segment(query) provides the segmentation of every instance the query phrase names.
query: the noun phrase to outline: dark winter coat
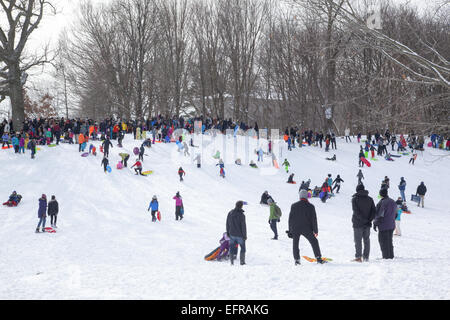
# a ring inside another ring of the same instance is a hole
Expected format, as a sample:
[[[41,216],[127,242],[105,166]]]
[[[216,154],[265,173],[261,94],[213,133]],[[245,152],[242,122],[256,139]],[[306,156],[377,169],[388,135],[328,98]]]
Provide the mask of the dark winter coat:
[[[376,214],[376,210],[374,202],[372,198],[368,194],[368,190],[361,190],[353,195],[352,200],[352,205],[353,213],[352,218],[353,228],[358,228],[371,227],[373,223],[371,223],[374,219]]]
[[[289,216],[289,230],[291,234],[297,234],[295,235],[305,234],[318,233],[317,219],[314,205],[313,205],[306,200],[302,200],[293,204],[292,204]]]
[[[41,218],[46,217],[47,201],[46,199],[42,198],[40,198],[39,201],[38,218]]]
[[[379,231],[394,230],[395,228],[395,221],[397,213],[397,205],[393,199],[386,197],[379,201],[376,207],[376,216],[374,221],[374,225],[378,227]]]
[[[244,210],[236,208],[229,212],[229,213],[227,217],[226,224],[226,231],[229,236],[242,237],[245,241],[247,238],[246,221],[245,219]]]
[[[416,194],[421,195],[425,195],[427,191],[427,188],[426,187],[423,183],[419,185],[417,189]]]
[[[48,204],[48,215],[57,215],[59,210],[58,203],[56,200],[51,200]]]

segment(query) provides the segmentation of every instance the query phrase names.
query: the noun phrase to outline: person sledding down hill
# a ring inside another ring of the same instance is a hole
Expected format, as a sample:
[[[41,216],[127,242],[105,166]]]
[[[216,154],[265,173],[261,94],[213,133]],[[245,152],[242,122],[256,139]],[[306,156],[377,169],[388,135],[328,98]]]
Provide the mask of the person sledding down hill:
[[[249,165],[250,167],[254,168],[258,168],[258,167],[253,161],[252,159]]]
[[[294,173],[292,173],[289,177],[287,183],[291,184],[295,184],[295,181],[293,180],[294,178]]]
[[[225,232],[223,236],[219,242],[220,242],[220,246],[215,249],[204,257],[206,261],[210,261],[217,260],[215,261],[228,260],[229,258],[229,253],[230,239]]]
[[[22,198],[22,196],[16,193],[18,192],[14,191],[13,192],[10,196],[8,201],[2,204],[10,207],[16,207],[20,202]]]
[[[334,154],[332,158],[326,158],[326,160],[332,161],[336,161],[336,155]]]
[[[388,152],[385,157],[385,160],[390,161],[394,161],[394,159],[392,159],[392,158],[389,152]]]

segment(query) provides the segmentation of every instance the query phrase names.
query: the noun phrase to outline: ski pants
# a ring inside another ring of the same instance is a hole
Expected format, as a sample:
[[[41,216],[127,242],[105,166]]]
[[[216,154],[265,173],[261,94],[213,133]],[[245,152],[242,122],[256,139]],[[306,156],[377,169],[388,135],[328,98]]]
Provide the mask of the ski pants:
[[[309,242],[313,250],[315,258],[321,258],[321,253],[318,240],[317,239],[311,231],[311,233],[305,234],[293,234],[293,255],[295,260],[300,260],[300,255],[299,244],[300,236],[304,236]]]
[[[156,220],[156,216],[157,210],[152,210],[151,212],[152,218],[152,222],[155,222]]]
[[[237,252],[238,250],[237,245],[241,246],[240,247],[240,263],[245,263],[245,254],[246,250],[245,241],[242,237],[231,236],[230,234],[230,252],[233,256],[237,256]]]
[[[176,206],[175,217],[176,215],[176,220],[182,220],[183,216],[182,218],[181,209],[183,207],[179,206]]]
[[[383,259],[393,259],[394,257],[393,236],[393,234],[394,230],[385,230],[383,231],[378,231],[378,238]]]
[[[50,215],[51,221],[51,225],[55,225],[54,224],[56,225],[57,219],[57,215]]]
[[[403,202],[406,202],[405,191],[404,190],[400,190],[400,192],[402,199]]]
[[[370,227],[365,227],[361,228],[353,228],[354,230],[355,255],[355,258],[359,258],[364,257],[362,258],[367,259],[369,258],[370,250]],[[363,253],[362,244],[364,244],[364,251]]]

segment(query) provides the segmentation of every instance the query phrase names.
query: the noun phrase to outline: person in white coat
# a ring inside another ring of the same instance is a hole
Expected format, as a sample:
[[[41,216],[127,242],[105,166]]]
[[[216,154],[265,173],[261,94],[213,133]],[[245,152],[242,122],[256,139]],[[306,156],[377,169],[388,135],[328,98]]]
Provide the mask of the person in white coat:
[[[348,142],[348,139],[351,143],[350,134],[350,129],[348,128],[345,129],[345,134],[346,142]]]

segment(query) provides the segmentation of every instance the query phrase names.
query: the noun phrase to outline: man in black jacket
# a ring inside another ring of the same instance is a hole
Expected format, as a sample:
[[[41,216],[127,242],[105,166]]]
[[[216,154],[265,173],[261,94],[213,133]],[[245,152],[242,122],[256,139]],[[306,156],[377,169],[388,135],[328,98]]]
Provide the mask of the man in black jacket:
[[[104,156],[107,157],[109,156],[109,147],[113,148],[113,146],[108,136],[107,136],[105,140],[102,144],[104,153]]]
[[[293,253],[295,261],[295,265],[299,265],[300,263],[299,240],[301,235],[305,237],[310,243],[318,263],[322,264],[327,262],[321,259],[321,254],[319,244],[317,239],[318,233],[317,219],[314,205],[308,202],[308,192],[305,190],[300,190],[300,201],[292,204],[289,217],[289,225],[288,236],[293,239]]]
[[[247,234],[245,217],[243,208],[243,201],[238,201],[234,209],[228,213],[226,224],[226,232],[230,239],[230,261],[232,265],[237,256],[237,246],[239,243],[240,249],[240,264],[245,266],[245,253],[246,251],[245,242],[247,239]]]
[[[352,208],[353,210],[352,221],[354,233],[355,250],[356,252],[354,262],[362,262],[362,257],[364,261],[369,261],[370,245],[370,229],[376,214],[376,208],[373,199],[369,196],[367,191],[361,183],[356,188],[356,192],[352,198]],[[362,240],[364,244],[364,252],[362,252]]]
[[[424,197],[427,191],[427,189],[423,182],[421,182],[417,189],[416,194],[417,195],[420,197],[420,201],[419,201],[417,206],[419,207],[421,202],[422,204],[422,209],[424,206]]]

